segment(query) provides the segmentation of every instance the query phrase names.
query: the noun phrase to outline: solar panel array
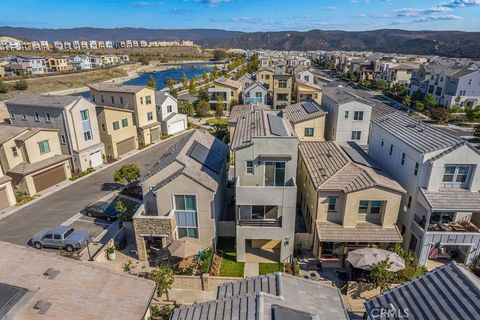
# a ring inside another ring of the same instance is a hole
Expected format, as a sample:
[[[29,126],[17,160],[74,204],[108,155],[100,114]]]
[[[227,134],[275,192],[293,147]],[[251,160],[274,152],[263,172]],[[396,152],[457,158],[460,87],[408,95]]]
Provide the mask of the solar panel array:
[[[203,145],[197,142],[195,142],[190,149],[189,156],[195,160],[216,173],[220,173],[225,158],[221,156],[217,153],[210,150]]]
[[[355,143],[353,142],[348,142],[348,146],[342,146],[342,148],[355,163],[379,170],[381,170],[381,167],[366,153]]]
[[[274,135],[279,136],[288,136],[288,132],[286,128],[282,118],[279,117],[272,114],[267,115],[270,128],[270,132]]]
[[[312,102],[304,102],[306,103],[302,103],[302,106],[308,114],[314,113],[319,111],[319,109],[317,105]]]

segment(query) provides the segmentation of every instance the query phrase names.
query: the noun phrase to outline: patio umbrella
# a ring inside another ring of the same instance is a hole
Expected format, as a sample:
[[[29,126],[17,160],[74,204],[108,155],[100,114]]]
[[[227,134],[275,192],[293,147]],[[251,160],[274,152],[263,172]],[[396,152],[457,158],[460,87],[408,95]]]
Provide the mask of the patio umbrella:
[[[168,247],[169,253],[173,256],[185,259],[186,258],[194,255],[201,251],[202,249],[201,245],[197,239],[190,238],[186,237],[178,240],[173,240],[171,244]]]
[[[397,254],[383,249],[371,248],[362,248],[349,252],[346,260],[355,268],[366,270],[368,271],[371,270],[372,265],[385,260],[388,259],[391,264],[388,270],[394,272],[401,270],[405,268],[405,264],[403,259]]]

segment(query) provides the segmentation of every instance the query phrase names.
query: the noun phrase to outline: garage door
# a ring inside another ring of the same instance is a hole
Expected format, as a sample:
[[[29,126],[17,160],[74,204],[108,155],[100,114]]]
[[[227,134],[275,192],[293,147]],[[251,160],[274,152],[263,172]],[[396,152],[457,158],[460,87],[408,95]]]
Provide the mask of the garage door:
[[[181,131],[185,129],[184,120],[181,120],[168,125],[168,134],[174,134]]]
[[[117,143],[117,152],[119,156],[135,149],[135,137],[133,137],[128,139]]]
[[[91,167],[94,168],[102,164],[103,163],[102,159],[102,155],[101,150],[94,152],[90,154],[90,159]]]
[[[0,210],[6,208],[10,206],[7,191],[5,187],[1,189],[0,190]]]
[[[151,137],[151,142],[154,142],[160,140],[160,128],[154,128],[156,129],[151,129],[150,133]]]
[[[64,168],[64,164],[53,168],[33,176],[33,180],[35,187],[36,191],[39,192],[54,185],[66,180]]]

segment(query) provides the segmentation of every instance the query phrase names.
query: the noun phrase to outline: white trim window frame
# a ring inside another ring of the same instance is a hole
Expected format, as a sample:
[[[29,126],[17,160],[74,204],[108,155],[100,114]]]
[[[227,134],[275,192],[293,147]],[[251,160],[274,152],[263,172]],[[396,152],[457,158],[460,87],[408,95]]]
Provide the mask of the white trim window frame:
[[[172,198],[176,221],[176,228],[175,233],[178,240],[184,237],[199,238],[198,215],[197,196],[194,194],[173,194]],[[181,206],[181,202],[177,202],[177,197],[183,197],[183,206]],[[193,205],[189,207],[192,203],[187,201],[187,197],[193,197]],[[183,234],[183,228],[185,232]]]

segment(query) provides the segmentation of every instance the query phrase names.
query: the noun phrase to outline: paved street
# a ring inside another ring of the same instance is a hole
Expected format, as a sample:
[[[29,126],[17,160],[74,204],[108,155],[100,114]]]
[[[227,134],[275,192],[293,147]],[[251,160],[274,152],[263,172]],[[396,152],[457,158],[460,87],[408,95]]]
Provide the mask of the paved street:
[[[111,191],[101,191],[102,184],[106,182],[112,182],[112,177],[115,170],[125,163],[136,163],[140,168],[142,174],[146,173],[151,167],[168,148],[170,146],[180,139],[176,136],[175,138],[162,142],[127,159],[122,160],[107,168],[65,188],[45,197],[10,216],[0,221],[0,240],[23,245],[26,245],[34,233],[44,228],[59,225],[79,212],[88,204],[94,202],[111,193]]]

